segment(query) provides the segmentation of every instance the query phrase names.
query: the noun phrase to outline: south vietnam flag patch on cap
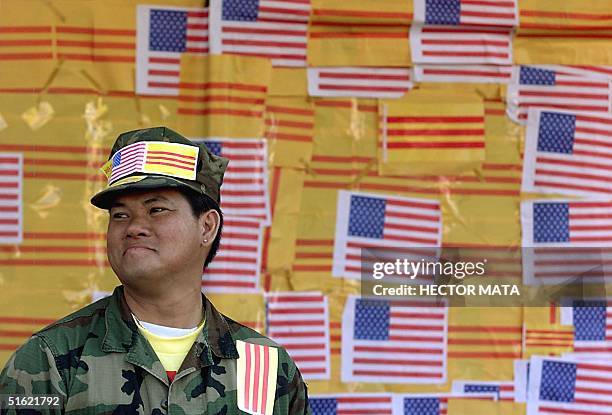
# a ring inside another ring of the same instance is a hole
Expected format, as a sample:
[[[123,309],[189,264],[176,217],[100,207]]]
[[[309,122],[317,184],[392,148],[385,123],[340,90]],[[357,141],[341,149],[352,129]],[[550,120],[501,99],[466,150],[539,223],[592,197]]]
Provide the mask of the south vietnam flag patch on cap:
[[[278,349],[270,346],[266,346],[244,342],[237,340],[236,345],[239,355],[237,363],[237,398],[238,408],[245,413],[256,415],[272,415],[276,391],[276,386],[278,362]]]

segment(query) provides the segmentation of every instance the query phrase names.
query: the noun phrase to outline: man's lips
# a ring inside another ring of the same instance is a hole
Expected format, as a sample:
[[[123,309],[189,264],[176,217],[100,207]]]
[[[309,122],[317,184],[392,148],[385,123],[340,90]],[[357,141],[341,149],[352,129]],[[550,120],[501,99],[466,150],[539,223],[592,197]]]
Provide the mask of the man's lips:
[[[125,249],[123,255],[124,255],[131,251],[133,252],[135,251],[144,250],[155,251],[154,249],[146,246],[138,245],[133,245],[135,246],[130,246]]]

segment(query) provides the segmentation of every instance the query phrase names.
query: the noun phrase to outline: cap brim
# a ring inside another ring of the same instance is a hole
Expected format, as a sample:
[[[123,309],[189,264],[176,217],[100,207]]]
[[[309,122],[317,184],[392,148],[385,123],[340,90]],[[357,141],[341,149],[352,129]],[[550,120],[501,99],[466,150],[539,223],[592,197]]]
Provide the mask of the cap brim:
[[[145,175],[139,174],[121,179],[111,185],[98,193],[91,198],[90,202],[95,206],[102,209],[109,209],[114,199],[119,195],[125,192],[130,191],[147,190],[159,188],[188,188],[200,194],[204,194],[201,189],[200,185],[196,182],[192,182],[167,176],[155,175]]]

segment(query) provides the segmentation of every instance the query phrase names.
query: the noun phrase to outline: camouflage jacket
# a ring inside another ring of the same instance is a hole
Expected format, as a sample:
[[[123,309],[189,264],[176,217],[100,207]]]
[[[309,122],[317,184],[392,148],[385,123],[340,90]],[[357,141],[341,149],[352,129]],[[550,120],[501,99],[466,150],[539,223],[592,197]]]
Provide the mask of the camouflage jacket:
[[[58,394],[63,397],[64,410],[48,410],[41,413],[92,414],[244,414],[237,407],[237,340],[278,348],[278,366],[273,414],[310,414],[306,386],[299,371],[285,350],[269,339],[219,313],[204,296],[205,326],[188,353],[172,384],[147,339],[142,336],[134,322],[124,297],[122,287],[117,287],[112,296],[100,300],[58,321],[36,333],[11,357],[0,375],[0,395]],[[2,410],[2,414],[15,412]]]

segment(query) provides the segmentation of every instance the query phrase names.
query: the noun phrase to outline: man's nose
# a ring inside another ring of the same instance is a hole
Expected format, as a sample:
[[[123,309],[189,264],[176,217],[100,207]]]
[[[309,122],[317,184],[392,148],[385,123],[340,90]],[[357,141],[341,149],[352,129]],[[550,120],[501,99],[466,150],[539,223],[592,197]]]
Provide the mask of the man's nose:
[[[126,230],[126,237],[145,237],[150,235],[150,227],[148,221],[141,215],[133,215],[130,220],[129,224]]]

